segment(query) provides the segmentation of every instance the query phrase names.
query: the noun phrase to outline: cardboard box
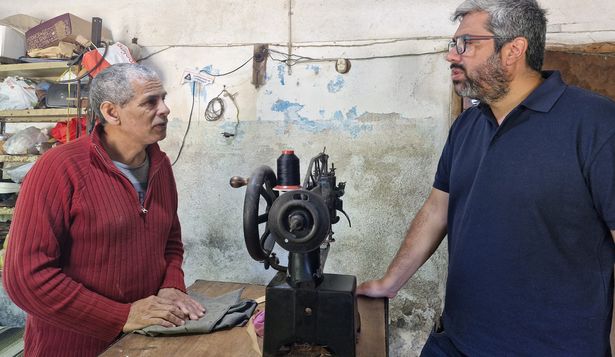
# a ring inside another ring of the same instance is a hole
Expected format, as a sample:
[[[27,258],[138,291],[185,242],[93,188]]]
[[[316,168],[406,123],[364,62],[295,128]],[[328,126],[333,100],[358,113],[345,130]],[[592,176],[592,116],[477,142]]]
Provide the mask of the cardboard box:
[[[69,13],[66,13],[46,21],[32,28],[26,32],[26,38],[27,50],[46,48],[52,46],[56,46],[61,41],[76,43],[75,38],[80,35],[91,41],[92,26],[90,22]],[[111,33],[107,30],[103,28],[101,36],[103,41],[108,41],[112,40]]]
[[[2,25],[0,25],[0,57],[6,57],[16,59],[26,54],[26,43],[25,36],[21,33],[10,27]]]

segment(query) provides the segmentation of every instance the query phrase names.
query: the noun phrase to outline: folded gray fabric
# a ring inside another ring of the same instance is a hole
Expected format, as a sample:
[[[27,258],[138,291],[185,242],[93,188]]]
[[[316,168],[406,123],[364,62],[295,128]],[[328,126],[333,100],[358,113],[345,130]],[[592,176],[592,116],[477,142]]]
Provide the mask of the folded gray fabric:
[[[150,326],[140,330],[135,330],[134,333],[150,336],[187,334],[204,334],[219,330],[236,326],[242,326],[248,321],[257,305],[255,301],[250,299],[240,300],[243,287],[225,294],[212,298],[205,295],[193,292],[188,293],[190,296],[201,303],[206,309],[205,315],[198,320],[189,320],[182,326],[168,328],[158,325]]]

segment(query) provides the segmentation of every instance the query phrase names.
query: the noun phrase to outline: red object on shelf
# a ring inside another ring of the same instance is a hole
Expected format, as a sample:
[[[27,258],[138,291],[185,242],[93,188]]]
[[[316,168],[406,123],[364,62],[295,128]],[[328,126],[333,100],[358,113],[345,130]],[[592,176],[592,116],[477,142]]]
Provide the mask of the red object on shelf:
[[[73,117],[68,122],[60,122],[56,123],[55,127],[50,130],[50,135],[61,143],[65,143],[69,141],[73,140],[77,138],[77,131],[78,117]],[[86,135],[86,117],[82,115],[81,120],[81,131],[79,135],[80,136]]]

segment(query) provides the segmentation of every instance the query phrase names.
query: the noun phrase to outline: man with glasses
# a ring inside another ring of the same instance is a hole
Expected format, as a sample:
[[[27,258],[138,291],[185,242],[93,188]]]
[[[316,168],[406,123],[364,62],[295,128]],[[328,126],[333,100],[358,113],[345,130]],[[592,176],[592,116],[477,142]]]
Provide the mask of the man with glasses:
[[[545,47],[546,23],[545,11],[533,0],[467,0],[457,8],[453,19],[461,21],[447,52],[453,85],[459,95],[476,99],[481,103],[463,112],[452,126],[440,160],[431,193],[413,221],[399,250],[382,278],[360,284],[358,293],[375,297],[386,296],[392,298],[436,249],[448,233],[449,266],[442,323],[432,332],[422,352],[423,356],[560,356],[610,356],[609,336],[613,298],[613,267],[615,256],[615,102],[585,90],[565,85],[558,72],[541,72]]]

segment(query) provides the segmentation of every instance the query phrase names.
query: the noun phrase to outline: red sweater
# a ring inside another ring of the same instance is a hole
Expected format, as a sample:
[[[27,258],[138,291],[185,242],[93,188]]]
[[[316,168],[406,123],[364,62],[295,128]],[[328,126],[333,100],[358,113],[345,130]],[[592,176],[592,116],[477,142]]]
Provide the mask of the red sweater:
[[[150,166],[147,190],[143,207],[139,202],[136,191],[130,182],[114,165],[100,143],[100,125],[92,134],[51,150],[40,158],[25,178],[17,202],[10,230],[3,275],[4,287],[12,300],[28,313],[25,337],[25,356],[95,356],[106,349],[121,333],[129,312],[131,302],[156,294],[160,288],[170,287],[185,291],[182,268],[183,248],[177,210],[177,193],[169,158],[154,144],[149,146]]]

